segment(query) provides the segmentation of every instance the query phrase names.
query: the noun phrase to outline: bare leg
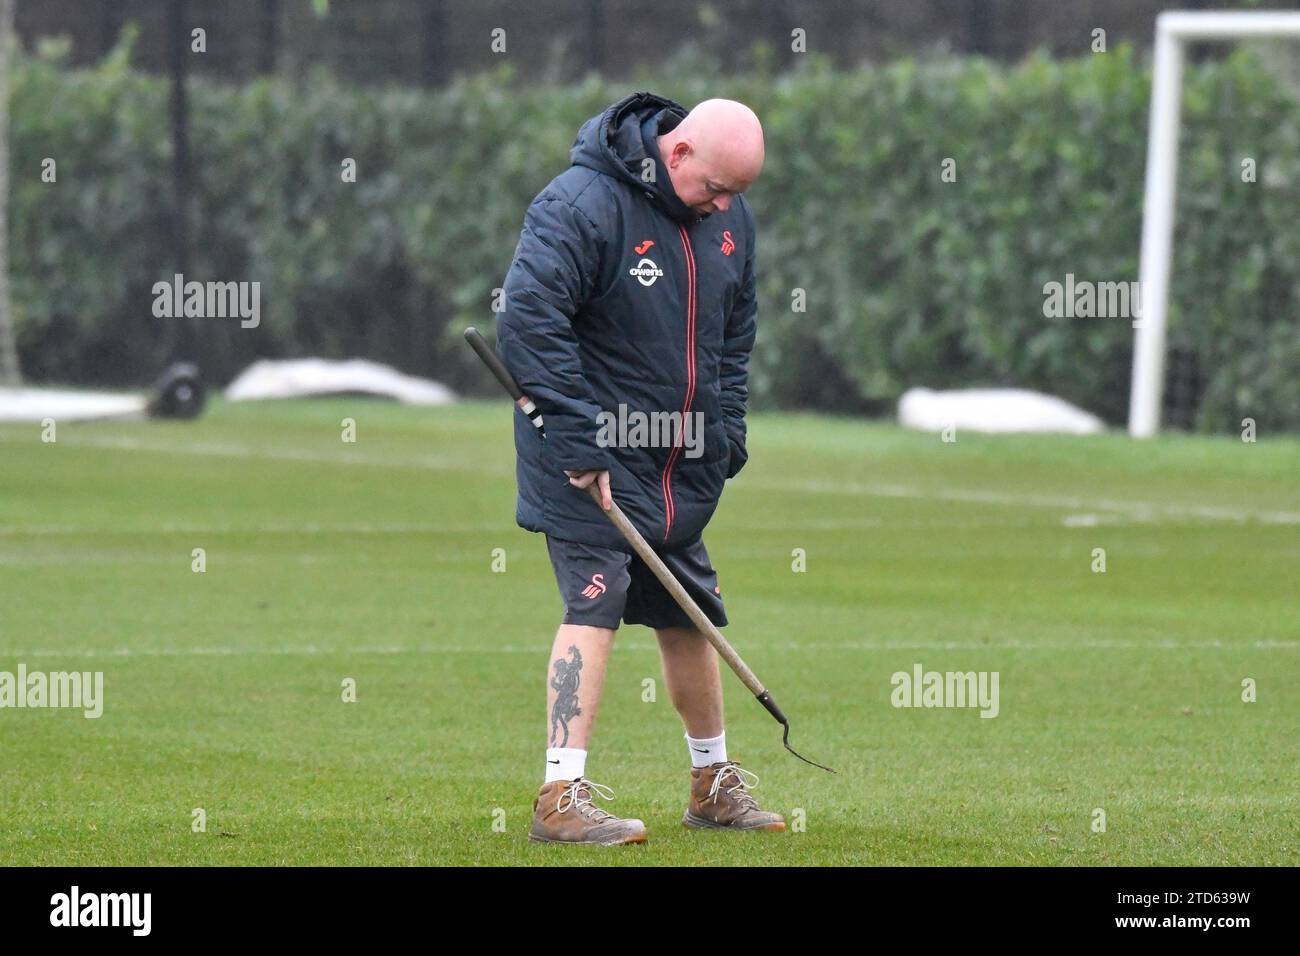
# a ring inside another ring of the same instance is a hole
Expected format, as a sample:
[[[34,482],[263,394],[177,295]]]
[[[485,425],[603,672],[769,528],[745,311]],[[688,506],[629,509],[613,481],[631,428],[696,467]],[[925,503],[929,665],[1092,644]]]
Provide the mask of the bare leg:
[[[559,627],[552,649],[548,680],[547,704],[548,746],[587,749],[602,693],[609,653],[615,634],[614,630],[590,626],[564,624]]]
[[[697,628],[660,628],[657,633],[666,684],[673,704],[681,717],[688,735],[694,738],[709,738],[719,736],[724,730],[723,697],[716,650]]]

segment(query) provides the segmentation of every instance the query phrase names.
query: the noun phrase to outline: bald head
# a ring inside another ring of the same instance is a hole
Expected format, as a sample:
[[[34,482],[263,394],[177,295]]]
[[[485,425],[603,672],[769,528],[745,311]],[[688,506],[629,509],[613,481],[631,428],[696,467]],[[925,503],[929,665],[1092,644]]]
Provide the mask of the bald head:
[[[658,138],[660,153],[678,197],[701,215],[726,211],[735,195],[745,191],[758,177],[764,161],[764,143],[761,123],[750,108],[734,100],[711,99],[700,103],[672,130]]]

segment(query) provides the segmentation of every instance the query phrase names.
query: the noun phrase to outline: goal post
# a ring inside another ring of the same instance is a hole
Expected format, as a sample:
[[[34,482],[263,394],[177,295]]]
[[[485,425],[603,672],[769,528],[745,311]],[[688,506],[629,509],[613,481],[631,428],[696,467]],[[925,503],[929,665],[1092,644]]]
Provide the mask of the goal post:
[[[1140,320],[1136,323],[1130,401],[1129,434],[1138,438],[1152,437],[1159,430],[1163,395],[1168,296],[1172,253],[1184,48],[1187,41],[1230,40],[1284,36],[1300,38],[1300,12],[1230,11],[1185,12],[1173,11],[1161,13],[1156,21],[1148,150],[1146,166],[1139,274],[1142,308]]]

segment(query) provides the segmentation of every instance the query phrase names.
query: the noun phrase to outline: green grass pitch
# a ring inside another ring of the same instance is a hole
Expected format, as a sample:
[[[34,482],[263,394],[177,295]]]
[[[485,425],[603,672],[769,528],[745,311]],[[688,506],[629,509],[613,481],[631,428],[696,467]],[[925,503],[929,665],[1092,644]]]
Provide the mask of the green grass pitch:
[[[706,535],[732,619],[726,634],[792,718],[793,746],[841,771],[836,777],[803,765],[780,748],[780,728],[725,671],[730,754],[760,775],[758,798],[804,826],[781,834],[694,833],[680,828],[689,783],[682,729],[663,686],[652,632],[636,626],[618,632],[587,773],[617,792],[610,810],[647,821],[647,845],[604,849],[529,845],[525,834],[544,763],[546,664],[560,609],[542,538],[515,528],[508,402],[425,409],[344,399],[249,406],[218,403],[200,422],[59,426],[55,443],[42,442],[39,426],[0,426],[0,669],[103,671],[104,716],[93,720],[71,710],[0,709],[0,864],[756,864],[1295,864],[1300,862],[1300,614],[1300,442],[1275,439],[997,437],[960,433],[954,443],[884,425],[792,414],[751,415],[750,465],[729,487]],[[924,669],[999,673],[1000,713],[891,706],[892,673]],[[356,419],[356,443],[340,441],[344,417]],[[193,549],[206,549],[206,572],[191,571]],[[344,679],[356,680],[356,703],[341,700]],[[1244,678],[1256,681],[1256,701],[1242,701]],[[205,810],[206,831],[193,832],[194,809]],[[806,572],[792,571],[795,548],[806,554]],[[655,679],[656,701],[642,700],[645,679]]]

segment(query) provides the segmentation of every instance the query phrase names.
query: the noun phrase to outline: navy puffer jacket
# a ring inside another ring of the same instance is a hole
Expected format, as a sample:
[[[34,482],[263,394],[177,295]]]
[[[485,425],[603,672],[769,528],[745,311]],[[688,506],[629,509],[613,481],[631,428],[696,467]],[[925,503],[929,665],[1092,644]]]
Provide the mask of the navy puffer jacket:
[[[518,490],[517,521],[523,528],[593,545],[629,549],[586,492],[568,485],[565,470],[608,469],[614,498],[653,547],[669,549],[694,542],[713,514],[726,479],[737,474],[747,459],[745,419],[748,362],[756,331],[754,220],[745,198],[736,196],[727,210],[701,218],[676,196],[652,138],[678,124],[687,111],[671,101],[645,92],[629,96],[583,124],[571,153],[571,168],[555,178],[531,203],[504,287],[505,305],[498,318],[498,345],[503,361],[545,418],[544,438],[518,410],[515,415]],[[603,411],[617,416],[621,404],[627,413],[702,412],[703,444],[690,453],[682,439],[659,447],[619,447],[597,416]],[[648,156],[657,170],[653,183],[642,179]]]

